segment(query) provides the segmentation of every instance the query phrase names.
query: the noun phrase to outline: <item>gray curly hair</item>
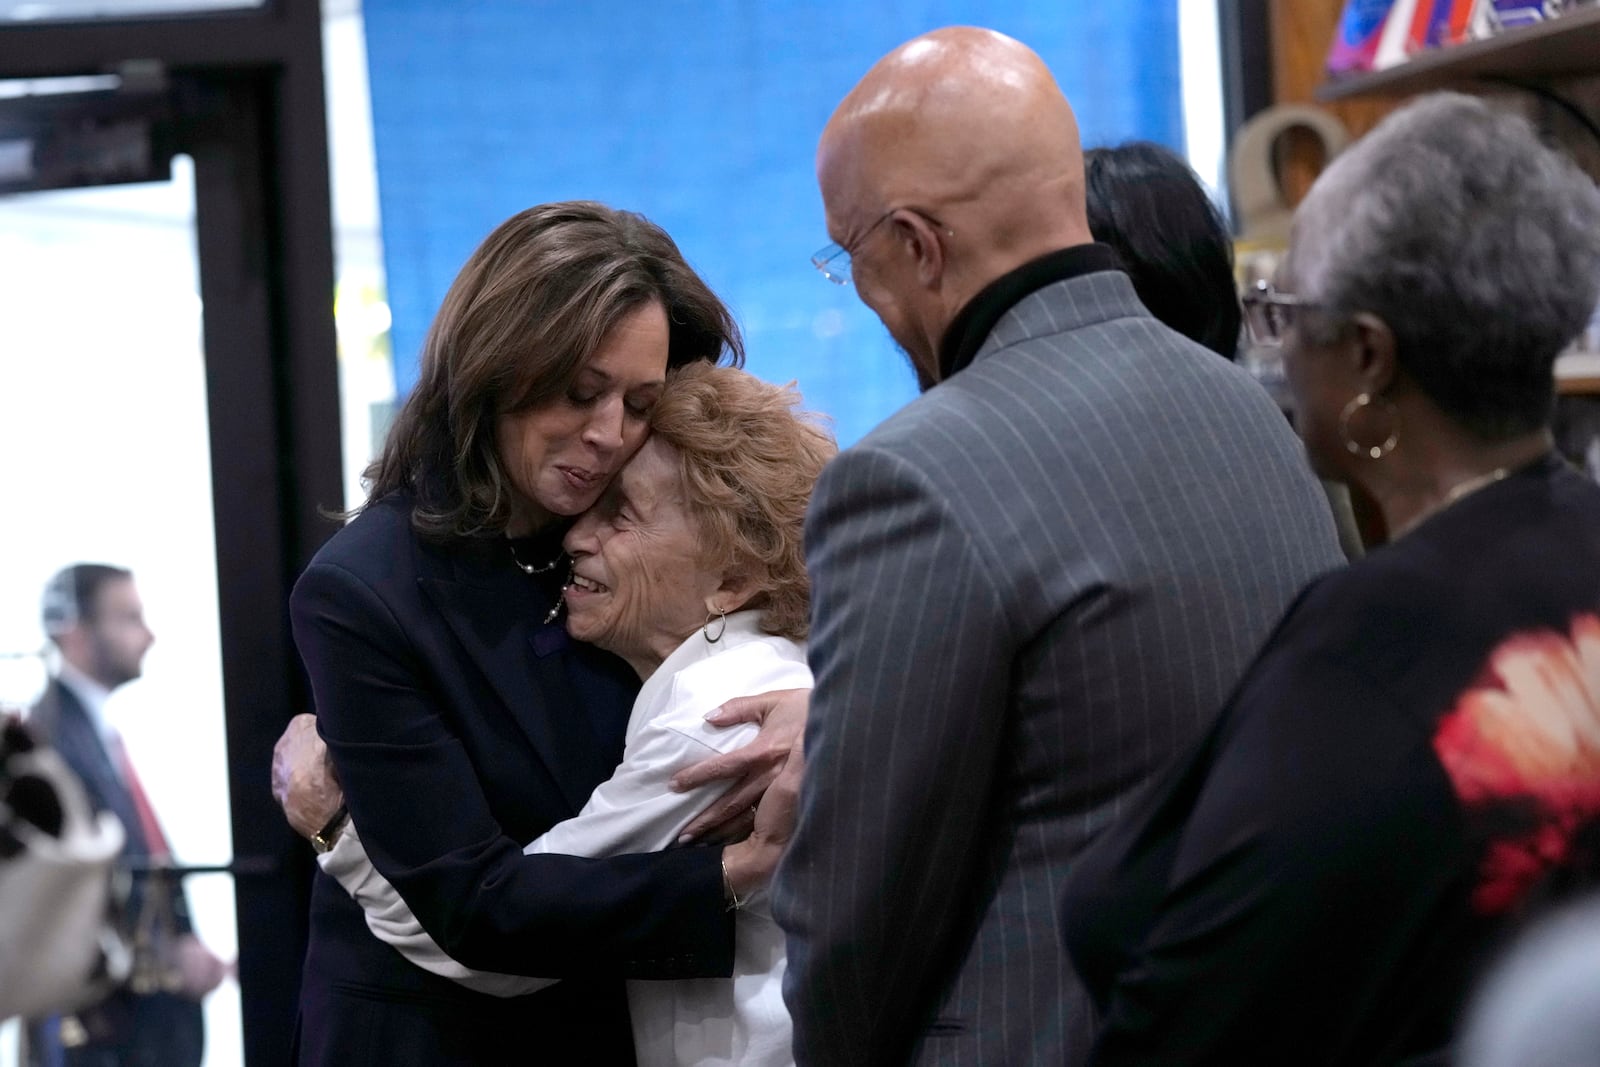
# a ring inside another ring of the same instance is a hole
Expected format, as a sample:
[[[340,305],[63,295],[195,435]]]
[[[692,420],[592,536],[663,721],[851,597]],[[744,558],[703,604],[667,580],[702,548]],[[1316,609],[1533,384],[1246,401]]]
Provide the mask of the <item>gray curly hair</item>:
[[[1535,430],[1550,420],[1555,356],[1583,329],[1600,300],[1600,189],[1569,160],[1543,144],[1528,121],[1459,93],[1434,93],[1399,109],[1330,165],[1297,212],[1287,270],[1301,298],[1318,306],[1325,314],[1303,316],[1305,336],[1314,343],[1335,341],[1358,311],[1381,317],[1396,337],[1398,363],[1439,408],[1465,430],[1484,440],[1500,440]]]

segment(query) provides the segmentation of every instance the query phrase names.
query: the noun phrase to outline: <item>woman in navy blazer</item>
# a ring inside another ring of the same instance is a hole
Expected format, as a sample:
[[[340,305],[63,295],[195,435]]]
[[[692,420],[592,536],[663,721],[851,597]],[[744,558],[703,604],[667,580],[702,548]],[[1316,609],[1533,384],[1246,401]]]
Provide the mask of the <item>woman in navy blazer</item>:
[[[698,360],[742,362],[739,334],[726,308],[685,263],[669,236],[642,217],[583,201],[530,208],[502,224],[473,255],[451,287],[425,342],[421,376],[368,475],[372,490],[360,514],[324,546],[297,584],[290,604],[295,638],[312,683],[320,731],[372,861],[448,953],[472,968],[568,979],[531,996],[504,1000],[473,993],[414,967],[367,931],[360,908],[326,875],[316,879],[296,1045],[301,1064],[502,1064],[515,1040],[518,1062],[631,1063],[632,1052],[622,979],[722,977],[732,972],[733,926],[727,904],[767,880],[776,849],[760,837],[725,849],[695,848],[598,860],[522,853],[520,845],[574,814],[618,763],[637,679],[621,660],[569,639],[557,616],[569,566],[560,543],[570,519],[589,507],[645,437],[647,416],[670,367]]]

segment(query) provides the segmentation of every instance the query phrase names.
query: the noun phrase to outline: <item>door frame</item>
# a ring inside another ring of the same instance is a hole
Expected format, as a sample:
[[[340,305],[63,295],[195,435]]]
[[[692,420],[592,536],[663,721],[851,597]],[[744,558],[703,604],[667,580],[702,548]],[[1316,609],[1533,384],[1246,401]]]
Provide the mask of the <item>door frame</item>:
[[[337,524],[328,517],[343,507],[339,391],[333,307],[334,279],[320,4],[315,0],[271,0],[261,8],[133,19],[19,23],[0,26],[0,79],[117,73],[127,63],[156,64],[166,76],[174,147],[194,159],[199,278],[202,301],[231,821],[233,833],[244,1056],[247,1067],[275,1067],[288,1062],[306,935],[312,860],[306,845],[288,828],[270,795],[268,775],[273,744],[290,717],[311,704],[288,626],[287,601],[293,582]]]

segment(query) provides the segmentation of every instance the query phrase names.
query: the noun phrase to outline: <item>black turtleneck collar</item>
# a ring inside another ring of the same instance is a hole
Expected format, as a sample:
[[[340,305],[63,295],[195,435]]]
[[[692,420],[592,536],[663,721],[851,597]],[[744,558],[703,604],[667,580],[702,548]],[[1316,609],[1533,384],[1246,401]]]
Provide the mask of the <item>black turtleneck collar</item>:
[[[990,283],[963,307],[946,330],[940,346],[939,363],[941,380],[949,378],[969,365],[1002,316],[1025,297],[1048,284],[1101,271],[1123,269],[1114,249],[1107,245],[1095,243],[1075,246],[1049,253],[1026,263]]]

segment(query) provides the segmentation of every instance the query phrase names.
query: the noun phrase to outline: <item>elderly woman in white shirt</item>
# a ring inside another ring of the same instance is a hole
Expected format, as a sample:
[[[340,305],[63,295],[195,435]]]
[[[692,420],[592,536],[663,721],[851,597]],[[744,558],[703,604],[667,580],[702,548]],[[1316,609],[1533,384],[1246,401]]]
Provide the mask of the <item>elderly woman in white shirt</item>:
[[[666,849],[723,788],[717,782],[689,792],[672,792],[668,783],[679,770],[748,742],[756,727],[714,728],[703,717],[726,701],[750,693],[812,686],[805,655],[809,591],[802,550],[803,517],[816,477],[836,449],[831,437],[796,409],[797,394],[728,367],[695,364],[673,373],[651,415],[651,436],[597,504],[576,523],[564,541],[573,563],[565,595],[570,634],[613,652],[631,664],[645,682],[629,717],[623,762],[580,811],[527,845],[525,851],[596,857]],[[781,999],[784,940],[762,899],[739,900],[733,978],[629,982],[629,999],[640,1066],[718,1064],[770,1067],[792,1064],[790,1021]],[[548,980],[470,971],[442,952],[362,851],[358,829],[350,825],[319,861],[363,907],[371,930],[416,964],[481,992],[513,997],[552,983]]]

